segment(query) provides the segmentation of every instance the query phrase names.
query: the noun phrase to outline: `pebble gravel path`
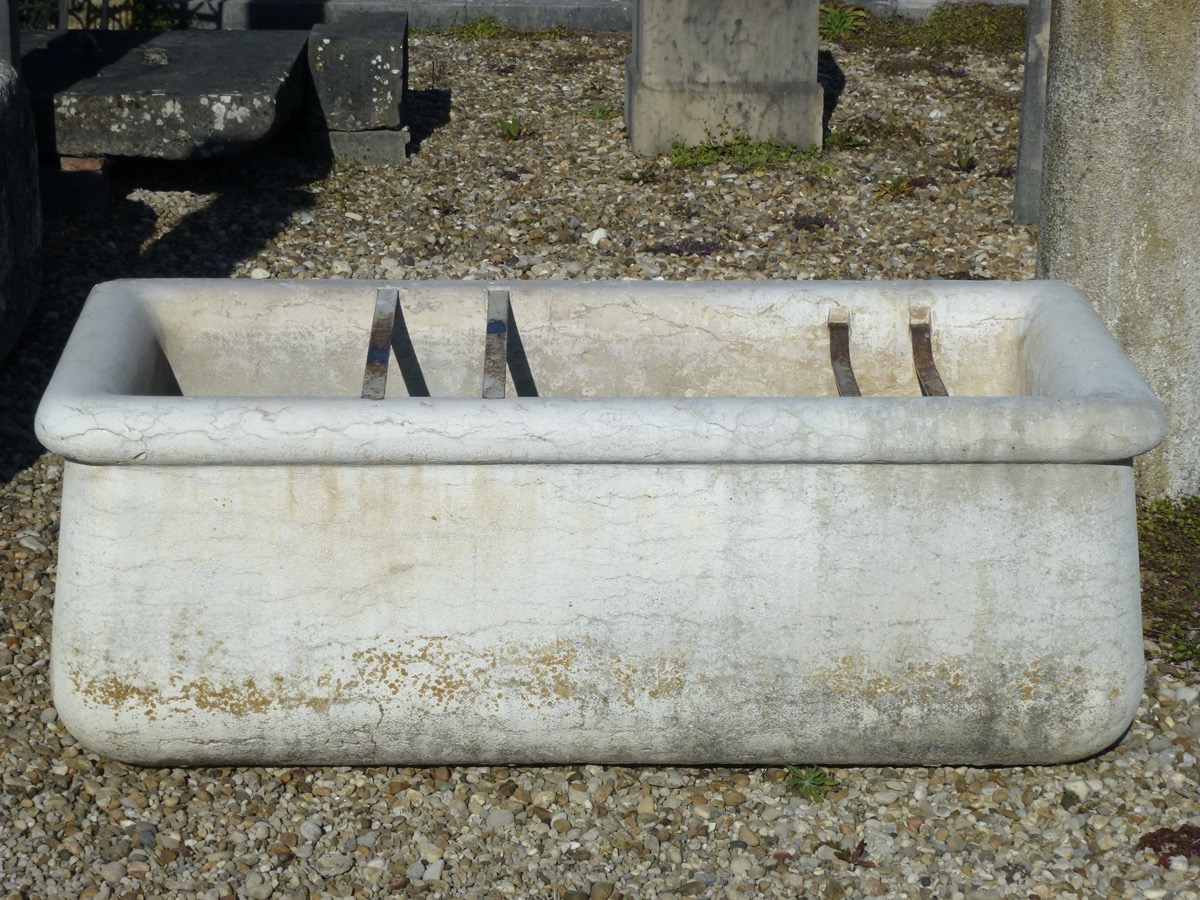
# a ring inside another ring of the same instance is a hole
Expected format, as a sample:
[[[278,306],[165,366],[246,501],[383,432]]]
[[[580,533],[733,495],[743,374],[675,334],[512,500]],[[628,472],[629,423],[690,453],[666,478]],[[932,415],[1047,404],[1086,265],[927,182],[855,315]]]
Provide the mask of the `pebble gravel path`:
[[[20,346],[0,371],[0,898],[236,898],[396,897],[594,900],[645,898],[1200,898],[1199,677],[1164,661],[1150,642],[1146,696],[1128,735],[1111,751],[1071,766],[1011,768],[827,768],[837,785],[810,800],[789,788],[786,769],[608,767],[136,769],[78,746],[59,722],[46,684],[63,462],[39,448],[31,433],[32,413],[83,298],[94,283],[117,277],[162,276],[340,278],[1031,278],[1036,233],[1010,219],[1021,67],[1020,55],[840,52],[849,83],[832,125],[867,143],[758,172],[720,163],[688,171],[632,156],[623,141],[621,110],[627,35],[553,35],[543,40],[471,41],[421,33],[411,46],[417,151],[406,168],[322,167],[305,158],[297,133],[254,156],[210,166],[127,166],[117,171],[113,209],[103,220],[51,216],[47,219],[45,297]],[[518,139],[505,140],[498,120],[522,123]]]

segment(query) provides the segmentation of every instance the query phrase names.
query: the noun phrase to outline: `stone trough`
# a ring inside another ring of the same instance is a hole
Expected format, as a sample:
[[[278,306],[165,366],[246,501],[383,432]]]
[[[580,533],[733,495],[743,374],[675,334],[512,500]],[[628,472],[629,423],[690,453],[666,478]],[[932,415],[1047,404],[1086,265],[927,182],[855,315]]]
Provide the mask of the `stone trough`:
[[[110,282],[93,291],[44,399],[36,423],[43,443],[66,458],[52,661],[55,706],[71,733],[91,748],[139,764],[648,763],[1036,764],[1079,759],[1118,740],[1137,710],[1143,675],[1132,459],[1163,437],[1163,410],[1083,296],[1063,283],[568,283],[163,280]]]

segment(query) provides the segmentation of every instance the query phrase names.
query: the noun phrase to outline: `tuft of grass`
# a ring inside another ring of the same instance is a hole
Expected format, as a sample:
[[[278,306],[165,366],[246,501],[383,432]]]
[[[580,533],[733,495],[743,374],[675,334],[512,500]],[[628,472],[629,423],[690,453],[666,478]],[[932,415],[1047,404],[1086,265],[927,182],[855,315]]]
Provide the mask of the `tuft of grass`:
[[[973,153],[973,147],[970,145],[965,145],[957,148],[955,152],[954,166],[960,171],[965,172],[969,172],[976,168],[978,164],[977,160]]]
[[[500,23],[491,17],[483,17],[461,23],[455,23],[447,28],[446,33],[459,39],[482,40],[511,37],[514,33],[512,29]]]
[[[471,40],[517,39],[535,41],[563,39],[568,35],[567,29],[559,25],[549,29],[526,31],[514,29],[497,21],[491,17],[485,16],[465,22],[453,24],[442,32],[452,37]],[[414,29],[414,33],[421,33],[421,30]],[[438,33],[436,30],[428,33]]]
[[[831,131],[824,136],[823,150],[830,152],[861,148],[868,145],[869,141],[863,138],[857,137],[848,127],[837,131]]]
[[[792,161],[816,158],[820,152],[815,145],[803,149],[787,146],[774,141],[754,141],[746,134],[739,134],[723,141],[709,140],[695,146],[688,146],[678,141],[674,142],[669,153],[669,159],[676,168],[684,170],[694,169],[722,162],[727,163],[737,170],[744,171],[775,168]]]
[[[1200,667],[1200,497],[1175,502],[1164,500],[1150,504],[1141,511],[1138,525],[1142,575],[1142,598],[1145,635],[1158,644],[1167,658],[1174,663]]]
[[[817,802],[823,799],[827,793],[839,787],[839,782],[820,767],[812,766],[804,768],[789,765],[785,767],[788,774],[784,781],[784,785],[794,793],[811,802]]]
[[[585,113],[588,117],[596,120],[603,121],[611,120],[619,115],[619,111],[613,108],[610,104],[597,102],[591,102]]]
[[[909,176],[898,175],[882,181],[874,189],[874,194],[877,199],[896,200],[909,195],[915,191],[916,187]]]
[[[507,119],[501,117],[497,119],[497,124],[501,135],[504,139],[514,141],[518,140],[524,132],[524,124],[519,118]]]

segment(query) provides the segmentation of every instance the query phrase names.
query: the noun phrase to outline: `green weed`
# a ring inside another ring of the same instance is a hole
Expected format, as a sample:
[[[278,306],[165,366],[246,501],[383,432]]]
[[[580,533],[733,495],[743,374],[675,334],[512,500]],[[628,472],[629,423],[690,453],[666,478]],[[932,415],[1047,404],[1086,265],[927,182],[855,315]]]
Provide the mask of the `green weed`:
[[[874,190],[874,194],[877,199],[897,200],[913,193],[915,189],[912,179],[907,176],[898,175],[880,182]]]
[[[1139,541],[1142,575],[1142,600],[1146,634],[1159,645],[1166,657],[1174,663],[1200,666],[1200,497],[1176,502],[1162,500],[1146,506],[1139,515]]]
[[[826,794],[839,786],[839,782],[820,767],[812,766],[804,768],[789,765],[785,767],[788,774],[784,781],[784,785],[797,795],[811,802],[817,802],[824,798]]]
[[[869,143],[866,139],[855,136],[848,127],[837,131],[831,131],[824,137],[823,150],[834,152],[864,147]]]
[[[867,18],[868,14],[866,10],[860,7],[841,4],[821,4],[818,28],[820,36],[828,40],[839,40],[857,29],[862,21]]]
[[[879,18],[868,16],[860,21],[857,27],[840,38],[843,45],[858,48],[881,48],[904,52],[920,48],[940,51],[963,47],[994,52],[1022,52],[1026,42],[1026,7],[1019,5],[976,3],[951,3],[939,7],[924,21],[914,22],[899,18]]]
[[[739,171],[768,169],[801,159],[815,159],[820,152],[815,145],[803,149],[787,146],[774,141],[755,141],[745,134],[740,134],[723,141],[710,140],[695,146],[688,146],[680,142],[674,142],[668,156],[671,162],[678,169],[686,170],[699,168],[721,162],[727,163]]]
[[[497,121],[501,136],[505,139],[515,141],[520,139],[525,130],[523,122],[519,119],[506,119],[500,116]]]
[[[615,109],[609,104],[595,102],[591,102],[585,114],[590,118],[603,121],[611,120],[619,115],[619,111]]]

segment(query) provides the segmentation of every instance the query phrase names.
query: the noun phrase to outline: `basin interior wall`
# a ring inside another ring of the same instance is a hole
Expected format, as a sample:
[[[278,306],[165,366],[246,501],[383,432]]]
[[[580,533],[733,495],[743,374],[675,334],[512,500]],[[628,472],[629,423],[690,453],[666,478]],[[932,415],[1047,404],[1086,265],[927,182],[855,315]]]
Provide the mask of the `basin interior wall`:
[[[1032,307],[1013,302],[992,303],[985,318],[946,289],[940,296],[906,297],[886,305],[860,298],[808,296],[789,302],[776,291],[749,292],[733,300],[700,287],[655,293],[643,285],[594,296],[574,285],[564,290],[511,288],[512,320],[539,397],[836,397],[837,391],[829,356],[828,309],[842,304],[851,312],[853,365],[864,396],[920,396],[909,333],[910,304],[932,308],[934,358],[952,396],[1020,396],[1029,392],[1020,363],[1020,336],[1028,325]],[[184,397],[359,397],[375,299],[372,285],[347,282],[347,287],[312,298],[295,289],[249,300],[233,289],[200,305],[185,295],[150,299],[158,340]],[[479,397],[485,341],[486,284],[468,283],[400,289],[403,321],[430,396]],[[388,397],[407,396],[406,383],[393,353],[389,362]],[[509,370],[507,397],[520,394]],[[169,382],[160,381],[152,390],[174,393]]]

